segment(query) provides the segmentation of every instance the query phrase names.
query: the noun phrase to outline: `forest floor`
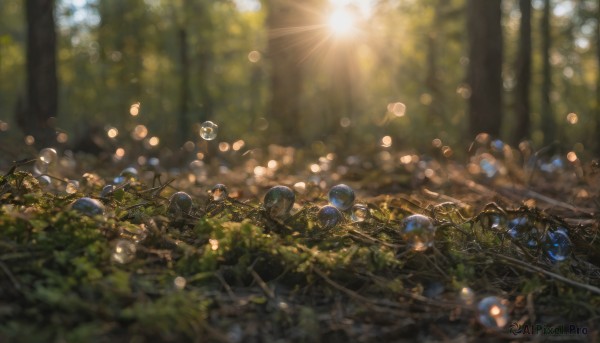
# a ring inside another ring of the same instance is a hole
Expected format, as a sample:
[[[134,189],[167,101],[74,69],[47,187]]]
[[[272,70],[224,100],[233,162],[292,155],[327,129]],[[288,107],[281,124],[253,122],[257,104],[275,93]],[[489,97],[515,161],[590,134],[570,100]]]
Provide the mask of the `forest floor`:
[[[8,163],[0,179],[0,342],[206,342],[345,342],[404,341],[437,342],[502,341],[596,341],[600,339],[600,243],[598,227],[599,171],[596,163],[563,158],[517,158],[507,149],[484,145],[464,162],[406,154],[378,154],[370,158],[323,156],[299,173],[292,157],[300,153],[276,147],[262,157],[248,157],[237,166],[216,161],[167,170],[147,163],[137,175],[124,173],[122,178],[110,161],[84,156],[51,158],[40,176],[39,159]],[[330,226],[318,213],[328,203],[327,190],[341,182],[356,190],[356,201],[368,208],[359,216],[346,210],[340,222]],[[263,203],[263,195],[275,184],[293,188],[296,200],[289,216],[274,219]],[[431,247],[418,252],[413,241],[428,238],[401,234],[412,214],[426,215],[436,227]],[[82,196],[98,200],[102,209],[74,205]],[[190,194],[192,206],[170,198],[178,190]],[[228,193],[209,192],[218,182],[227,185]]]

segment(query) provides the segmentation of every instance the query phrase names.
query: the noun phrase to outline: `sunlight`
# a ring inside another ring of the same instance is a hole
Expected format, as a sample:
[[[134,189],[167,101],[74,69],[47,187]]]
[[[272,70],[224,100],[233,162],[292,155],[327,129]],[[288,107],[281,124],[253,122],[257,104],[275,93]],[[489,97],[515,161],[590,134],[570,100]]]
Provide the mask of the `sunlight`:
[[[330,29],[334,34],[339,35],[346,35],[350,34],[353,30],[355,25],[356,19],[355,15],[346,8],[339,8],[334,10],[330,16],[328,21],[328,25]]]

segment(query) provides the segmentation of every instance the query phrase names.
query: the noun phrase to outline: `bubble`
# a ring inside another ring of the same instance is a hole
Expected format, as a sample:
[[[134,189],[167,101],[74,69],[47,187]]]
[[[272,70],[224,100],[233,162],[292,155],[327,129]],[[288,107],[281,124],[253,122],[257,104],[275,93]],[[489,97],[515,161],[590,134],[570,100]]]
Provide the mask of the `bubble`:
[[[121,171],[120,175],[112,181],[116,184],[120,184],[129,181],[134,181],[138,179],[139,175],[138,170],[134,167],[128,167]]]
[[[76,200],[70,205],[71,209],[76,211],[84,215],[91,216],[104,214],[105,207],[100,201],[87,197],[83,197]]]
[[[416,214],[405,218],[402,222],[400,230],[403,240],[405,240],[411,249],[415,251],[424,251],[433,246],[435,234],[435,228],[431,219],[422,215]]]
[[[515,240],[525,244],[530,247],[536,247],[538,243],[539,238],[539,234],[537,228],[529,220],[526,216],[521,216],[511,220],[508,224],[508,234]]]
[[[353,190],[348,186],[344,184],[340,184],[331,188],[328,194],[328,198],[330,203],[334,206],[343,211],[349,209],[352,205],[355,199],[355,195]]]
[[[557,262],[563,261],[569,256],[570,252],[570,241],[568,235],[567,229],[563,227],[558,227],[557,229],[551,230],[547,232],[543,242],[543,246],[546,253],[551,260]]]
[[[66,193],[71,194],[72,194],[76,193],[79,189],[80,184],[79,181],[75,180],[68,180],[66,184],[65,189]]]
[[[319,210],[317,214],[317,218],[322,228],[326,229],[331,228],[337,225],[342,221],[343,217],[340,211],[335,207],[330,205],[326,205]]]
[[[170,197],[169,202],[168,212],[176,214],[185,213],[189,213],[191,209],[192,205],[192,199],[187,193],[183,192],[176,192]]]
[[[52,148],[45,148],[39,151],[38,160],[47,165],[51,164],[57,161],[58,158],[56,150]]]
[[[363,222],[369,219],[370,214],[369,210],[367,206],[362,204],[356,204],[352,206],[351,219],[354,222]]]
[[[228,190],[226,186],[222,184],[217,184],[211,189],[210,193],[213,201],[217,201],[217,202],[225,200],[228,196]]]
[[[187,282],[185,278],[181,276],[177,276],[174,280],[173,282],[176,289],[179,290],[183,290],[185,287]]]
[[[491,329],[500,329],[506,326],[509,320],[509,317],[507,308],[504,304],[504,301],[500,298],[494,296],[490,296],[483,299],[478,303],[477,308],[477,318],[480,323],[484,326]]]
[[[201,137],[205,140],[213,140],[217,137],[218,131],[218,125],[214,123],[211,121],[206,121],[201,125],[200,132],[199,132]]]
[[[52,185],[51,184],[51,178],[47,175],[42,175],[38,177],[37,176],[38,183],[39,181],[40,186],[44,187]]]
[[[101,197],[106,197],[112,195],[116,187],[115,186],[111,184],[106,184],[108,185],[104,186],[100,194]]]
[[[460,301],[466,305],[471,305],[474,303],[475,297],[475,293],[471,288],[467,287],[463,287],[459,292],[459,297]]]
[[[136,254],[136,245],[132,242],[128,240],[122,239],[118,239],[114,244],[113,252],[111,256],[111,260],[118,263],[123,264],[129,263],[135,258]]]
[[[264,197],[264,206],[268,216],[275,219],[278,218],[284,218],[289,215],[289,213],[293,206],[295,201],[295,195],[293,191],[288,187],[279,185],[280,186],[275,186],[268,190]]]

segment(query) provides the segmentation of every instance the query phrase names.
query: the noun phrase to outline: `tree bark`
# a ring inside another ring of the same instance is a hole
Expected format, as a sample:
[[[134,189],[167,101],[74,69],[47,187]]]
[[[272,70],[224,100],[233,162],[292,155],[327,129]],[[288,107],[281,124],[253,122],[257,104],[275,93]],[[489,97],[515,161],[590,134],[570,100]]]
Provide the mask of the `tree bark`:
[[[544,5],[543,14],[541,20],[542,48],[542,79],[541,110],[541,126],[544,138],[544,145],[548,145],[554,142],[556,132],[556,125],[552,111],[550,100],[550,95],[552,83],[551,77],[550,54],[550,47],[551,43],[550,28],[551,6],[550,0],[544,0]]]
[[[597,65],[596,80],[595,119],[595,130],[592,134],[592,147],[596,154],[600,154],[600,142],[596,136],[600,129],[600,2],[599,0],[597,5],[596,20],[596,59]]]
[[[529,138],[531,133],[530,106],[531,58],[532,45],[531,38],[531,0],[520,0],[519,4],[521,15],[519,34],[519,43],[518,54],[515,67],[516,73],[515,103],[516,125],[513,137],[513,143],[517,144],[522,140]]]
[[[468,16],[468,32],[470,47],[469,56],[470,60],[467,79],[471,89],[471,95],[469,99],[469,132],[473,137],[479,133],[486,132],[494,136],[499,136],[502,122],[502,65],[503,57],[501,17],[501,0],[468,0],[467,8]]]
[[[54,12],[54,0],[26,0],[25,5],[27,25],[27,49],[26,56],[27,90],[24,104],[17,111],[16,123],[26,135],[32,135],[36,141],[36,146],[41,147],[55,143],[55,133],[50,118],[57,116],[58,104],[58,85],[56,67],[56,38]]]

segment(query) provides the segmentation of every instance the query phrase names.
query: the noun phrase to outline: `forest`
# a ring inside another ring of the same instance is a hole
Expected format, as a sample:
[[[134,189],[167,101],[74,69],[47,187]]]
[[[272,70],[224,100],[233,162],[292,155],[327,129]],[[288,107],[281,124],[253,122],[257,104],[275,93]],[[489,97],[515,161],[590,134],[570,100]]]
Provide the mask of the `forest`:
[[[600,176],[600,1],[581,0],[1,0],[0,5],[0,342],[133,342],[153,340],[168,342],[335,342],[595,341],[600,339]]]

